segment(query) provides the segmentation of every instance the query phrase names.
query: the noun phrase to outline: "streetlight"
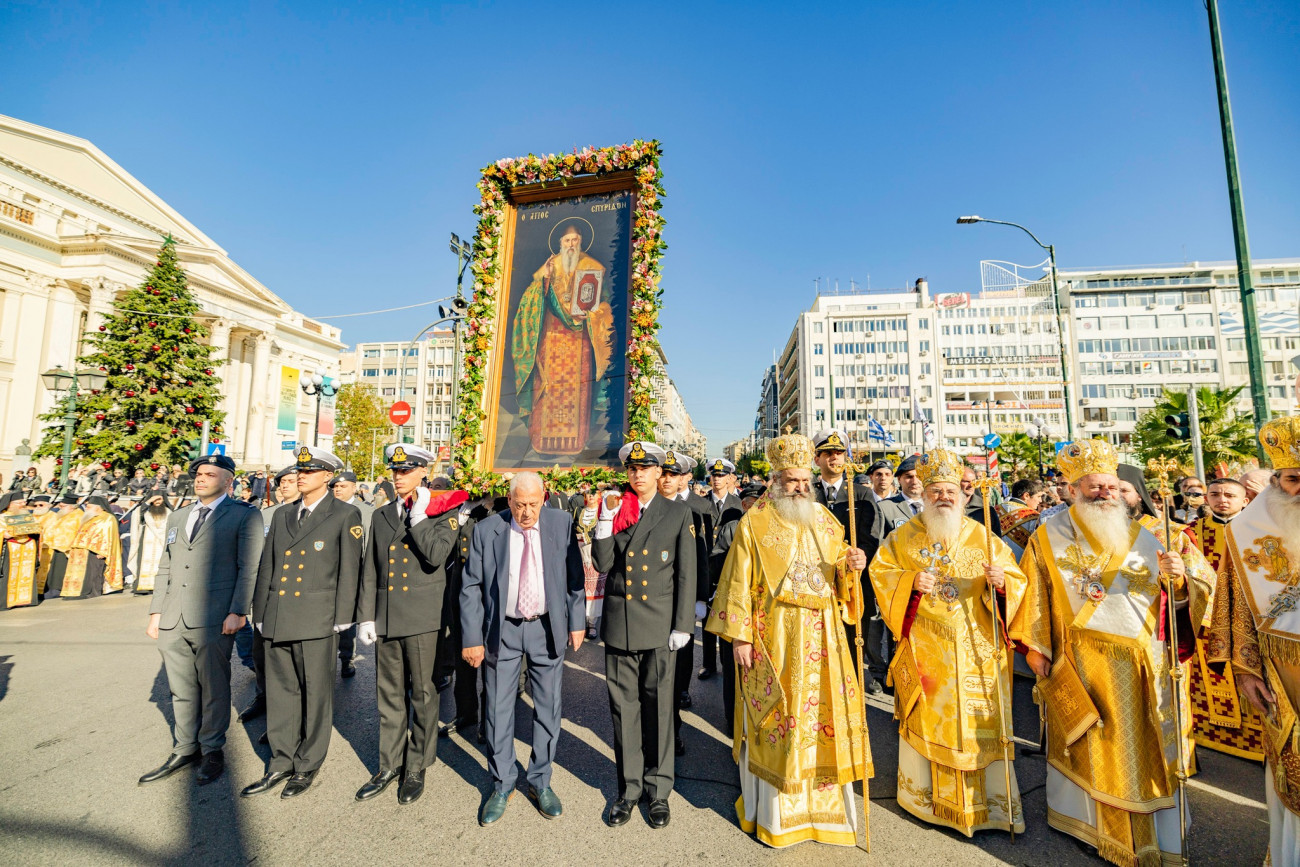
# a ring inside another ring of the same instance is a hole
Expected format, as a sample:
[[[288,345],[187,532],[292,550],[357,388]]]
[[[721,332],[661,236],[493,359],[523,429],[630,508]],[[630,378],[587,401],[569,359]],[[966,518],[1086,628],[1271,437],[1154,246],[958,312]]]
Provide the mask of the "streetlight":
[[[338,383],[331,381],[327,382],[324,370],[319,368],[309,376],[304,372],[300,377],[300,387],[304,394],[316,397],[314,432],[313,430],[313,446],[318,446],[319,432],[320,410],[322,398],[335,396],[339,389]]]
[[[958,216],[956,223],[962,224],[989,223],[1014,227],[1022,230],[1041,248],[1049,253],[1050,275],[1053,303],[1057,319],[1059,351],[1066,421],[1066,438],[1072,440],[1074,433],[1074,425],[1070,383],[1070,371],[1067,359],[1067,332],[1064,312],[1061,305],[1058,283],[1058,277],[1054,245],[1045,245],[1027,228],[1017,223],[985,218],[976,215]]]
[[[74,432],[77,420],[76,409],[76,400],[79,390],[84,387],[92,392],[102,390],[107,384],[107,374],[99,370],[85,369],[75,372],[65,371],[60,364],[43,373],[41,377],[46,389],[54,393],[65,392],[65,413],[63,418],[64,436],[60,493],[67,493],[68,477],[71,463]]]
[[[345,469],[350,470],[352,469],[350,461],[350,451],[353,444],[350,436],[345,436],[340,444],[340,448],[344,455],[345,465]]]
[[[1039,479],[1044,478],[1043,447],[1044,440],[1051,437],[1053,432],[1046,420],[1039,416],[1035,416],[1025,427],[1025,434],[1037,441],[1037,459]]]

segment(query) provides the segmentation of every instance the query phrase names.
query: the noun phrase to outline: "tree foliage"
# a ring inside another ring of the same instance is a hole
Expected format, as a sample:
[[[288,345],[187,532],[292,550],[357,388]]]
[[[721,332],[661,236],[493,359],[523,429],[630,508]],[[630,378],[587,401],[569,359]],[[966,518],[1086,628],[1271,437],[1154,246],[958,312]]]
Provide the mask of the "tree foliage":
[[[98,369],[109,376],[105,389],[78,397],[73,453],[73,463],[99,462],[105,469],[122,469],[130,476],[136,468],[185,463],[191,455],[187,440],[198,440],[204,418],[210,422],[210,442],[222,442],[224,413],[216,411],[220,380],[213,369],[221,362],[212,358],[212,347],[199,341],[209,333],[196,317],[201,312],[178,262],[173,240],[168,236],[158,253],[156,264],[140,285],[116,300],[101,326],[86,339],[92,350],[77,359],[77,366]],[[64,405],[58,405],[41,419],[53,423],[45,428],[36,457],[62,455]]]
[[[1255,428],[1249,415],[1237,413],[1234,402],[1245,386],[1221,389],[1206,386],[1196,390],[1203,461],[1207,474],[1214,476],[1216,467],[1223,464],[1227,472],[1234,475],[1252,464],[1255,457]],[[1177,440],[1167,433],[1165,415],[1187,413],[1189,396],[1184,392],[1176,392],[1165,389],[1161,400],[1140,418],[1134,436],[1135,450],[1143,466],[1153,457],[1173,458],[1183,471],[1190,474],[1194,466],[1190,440]]]
[[[1022,432],[1017,432],[1003,436],[1001,445],[995,450],[1004,475],[1021,479],[1039,479],[1039,448],[1037,440]],[[1044,438],[1042,456],[1044,469],[1051,466],[1054,456],[1054,449],[1051,441]]]
[[[386,408],[373,386],[348,383],[341,386],[336,398],[336,430],[333,441],[340,450],[340,455],[361,479],[375,479],[383,466],[383,446],[395,439],[395,428],[388,419]],[[341,445],[346,439],[351,443],[346,449]]]

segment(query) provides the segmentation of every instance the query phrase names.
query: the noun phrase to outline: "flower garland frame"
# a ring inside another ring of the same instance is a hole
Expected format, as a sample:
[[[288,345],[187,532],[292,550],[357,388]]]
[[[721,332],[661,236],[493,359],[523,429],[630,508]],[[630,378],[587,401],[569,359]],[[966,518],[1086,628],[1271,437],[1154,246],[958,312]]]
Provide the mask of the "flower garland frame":
[[[662,293],[659,283],[662,254],[667,249],[663,239],[664,220],[659,211],[664,193],[660,170],[661,147],[658,140],[640,141],[603,148],[588,147],[565,154],[502,159],[485,167],[477,184],[480,196],[472,269],[474,287],[462,339],[464,351],[456,419],[453,426],[453,450],[456,486],[476,495],[499,494],[508,486],[510,474],[498,474],[482,468],[479,458],[490,413],[485,405],[486,378],[495,339],[500,338],[497,309],[503,269],[502,244],[507,208],[514,188],[551,183],[566,184],[576,178],[630,171],[635,179],[635,209],[631,217],[631,268],[628,341],[626,346],[628,390],[626,440],[653,437],[652,413],[654,368]],[[560,475],[558,466],[548,474]]]

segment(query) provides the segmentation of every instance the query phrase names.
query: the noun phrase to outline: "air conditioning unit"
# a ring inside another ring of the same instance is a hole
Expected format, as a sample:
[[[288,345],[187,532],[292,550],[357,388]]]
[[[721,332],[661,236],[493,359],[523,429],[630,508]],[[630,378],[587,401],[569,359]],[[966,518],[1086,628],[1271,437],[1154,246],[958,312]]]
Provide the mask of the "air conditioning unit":
[[[1180,311],[1185,310],[1187,305],[1185,304],[1178,304],[1175,309]]]
[[[921,350],[919,353],[920,358],[921,357],[927,357],[929,353],[925,350]]]
[[[922,374],[918,376],[918,380],[922,380],[922,381],[927,379],[927,375],[926,374]]]
[[[1079,406],[1087,406],[1090,404],[1090,400],[1086,398],[1082,398],[1078,400]]]
[[[1154,303],[1151,303],[1146,306],[1147,311],[1148,310],[1154,310],[1158,309],[1158,305]]]
[[[887,353],[886,356],[887,359],[892,359],[896,356],[895,355],[894,353]]]

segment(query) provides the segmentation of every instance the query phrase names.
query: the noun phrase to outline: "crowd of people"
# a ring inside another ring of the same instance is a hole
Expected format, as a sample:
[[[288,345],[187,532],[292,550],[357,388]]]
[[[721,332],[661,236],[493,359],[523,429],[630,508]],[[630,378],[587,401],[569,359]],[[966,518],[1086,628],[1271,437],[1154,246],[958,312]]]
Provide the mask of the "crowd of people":
[[[891,694],[899,734],[898,804],[914,818],[963,833],[1024,830],[1010,715],[1013,677],[1036,677],[1046,739],[1048,824],[1124,867],[1175,862],[1185,848],[1190,819],[1183,783],[1196,771],[1196,746],[1265,762],[1272,865],[1300,865],[1300,573],[1288,548],[1300,534],[1300,417],[1267,422],[1259,435],[1274,469],[1155,488],[1101,439],[1066,444],[1047,479],[1016,479],[1004,490],[946,449],[855,466],[841,430],[779,436],[766,447],[770,476],[746,476],[721,457],[697,469],[694,459],[640,439],[620,450],[627,482],[551,491],[536,472],[514,473],[507,497],[473,497],[428,472],[435,456],[413,445],[391,444],[383,452],[392,477],[367,488],[328,451],[305,446],[280,474],[236,474],[232,460],[213,455],[116,491],[121,474],[79,473],[76,490],[53,501],[34,472],[19,474],[3,500],[5,607],[129,590],[152,595],[147,635],[157,640],[169,680],[175,719],[171,754],[141,785],[194,765],[199,786],[223,774],[232,651],[256,672],[257,694],[239,720],[267,717],[265,774],[240,794],[297,797],[310,787],[329,750],[335,670],[351,677],[356,643],[375,646],[380,769],[354,796],[367,802],[397,782],[400,804],[419,800],[440,737],[472,737],[486,748],[492,789],[477,818],[483,826],[501,821],[518,784],[513,721],[525,682],[533,701],[532,755],[525,773],[529,798],[547,818],[564,810],[550,782],[557,751],[565,650],[601,642],[614,736],[617,793],[604,819],[623,826],[644,798],[651,827],[668,826],[676,763],[687,751],[679,730],[695,683],[720,676],[724,717],[739,775],[738,823],[773,848],[811,841],[852,846],[867,824],[856,812],[853,786],[873,776],[864,696]],[[453,689],[456,716],[439,728],[438,693]],[[116,516],[114,497],[137,501]]]

